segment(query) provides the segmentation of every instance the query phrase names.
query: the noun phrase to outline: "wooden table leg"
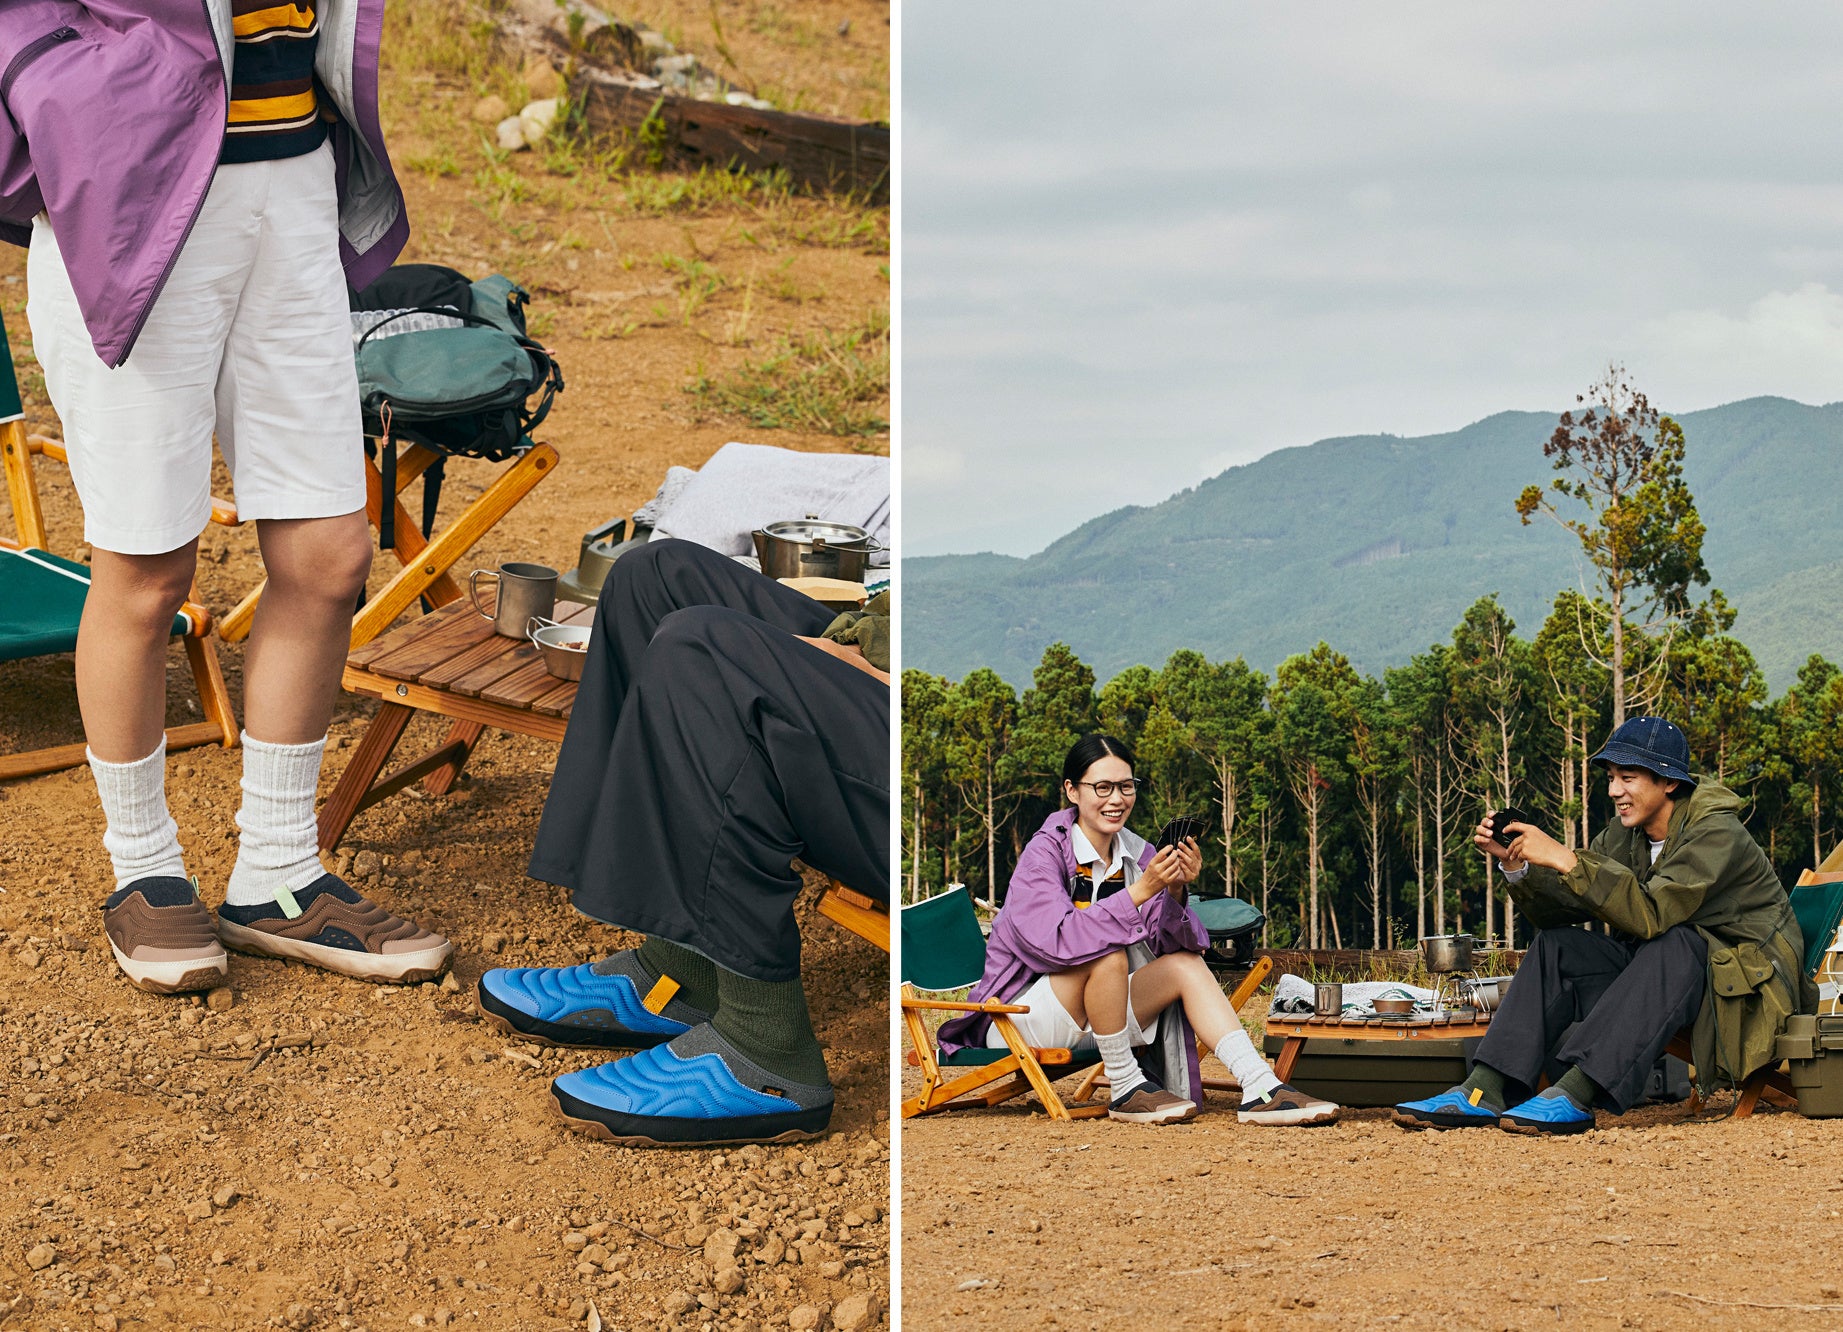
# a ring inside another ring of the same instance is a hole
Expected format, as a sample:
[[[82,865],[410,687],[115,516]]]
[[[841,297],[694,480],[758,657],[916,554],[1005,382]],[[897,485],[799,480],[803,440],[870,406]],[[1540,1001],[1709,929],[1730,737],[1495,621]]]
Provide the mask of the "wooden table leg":
[[[451,789],[471,755],[473,749],[486,728],[484,723],[471,721],[457,721],[451,729],[444,747],[460,744],[461,750],[456,759],[429,774],[422,783],[422,789],[431,796],[443,796]]]
[[[353,756],[318,817],[318,845],[322,852],[330,851],[337,845],[351,820],[362,806],[366,795],[402,736],[414,710],[404,705],[384,702],[361,739]]]
[[[1301,1036],[1288,1036],[1274,1066],[1276,1074],[1282,1082],[1290,1082],[1293,1069],[1307,1039]]]

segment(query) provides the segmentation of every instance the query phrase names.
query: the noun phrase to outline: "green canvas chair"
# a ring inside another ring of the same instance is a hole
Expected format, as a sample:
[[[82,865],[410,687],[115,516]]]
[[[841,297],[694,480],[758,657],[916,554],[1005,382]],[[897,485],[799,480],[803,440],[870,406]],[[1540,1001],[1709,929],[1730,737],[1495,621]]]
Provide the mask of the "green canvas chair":
[[[901,909],[902,981],[901,1010],[913,1047],[908,1060],[923,1071],[923,1085],[918,1095],[903,1102],[902,1117],[907,1118],[946,1109],[996,1105],[1034,1090],[1051,1119],[1066,1121],[1105,1115],[1106,1104],[1064,1104],[1051,1082],[1098,1063],[1098,1052],[1029,1047],[1018,1032],[1011,1015],[1030,1011],[1027,1006],[925,997],[964,989],[979,981],[985,967],[986,945],[970,895],[962,887]],[[923,1016],[931,1011],[990,1013],[1006,1045],[1001,1049],[970,1048],[942,1057]]]
[[[0,454],[17,537],[0,539],[0,662],[73,651],[89,585],[89,567],[46,552],[47,536],[34,473],[34,456],[68,462],[61,442],[27,435],[12,357],[0,322]],[[238,730],[210,634],[211,617],[203,607],[189,600],[174,619],[172,635],[182,639],[199,692],[204,721],[166,730],[168,750],[210,743],[231,747],[238,742]],[[0,781],[78,766],[85,761],[85,744],[75,743],[0,757]]]

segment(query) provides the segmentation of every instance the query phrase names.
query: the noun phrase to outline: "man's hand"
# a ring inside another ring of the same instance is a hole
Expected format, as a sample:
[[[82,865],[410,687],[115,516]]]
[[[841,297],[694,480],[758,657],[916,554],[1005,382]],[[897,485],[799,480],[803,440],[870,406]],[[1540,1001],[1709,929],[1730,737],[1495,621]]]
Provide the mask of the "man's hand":
[[[871,664],[856,644],[842,644],[829,639],[816,637],[796,636],[802,641],[869,674],[887,686],[891,683],[890,675]]]
[[[1506,871],[1517,872],[1530,864],[1541,865],[1565,874],[1575,866],[1577,859],[1574,853],[1531,824],[1516,823],[1503,830],[1495,830],[1490,819],[1479,823],[1474,835],[1474,842],[1481,850],[1495,857]]]

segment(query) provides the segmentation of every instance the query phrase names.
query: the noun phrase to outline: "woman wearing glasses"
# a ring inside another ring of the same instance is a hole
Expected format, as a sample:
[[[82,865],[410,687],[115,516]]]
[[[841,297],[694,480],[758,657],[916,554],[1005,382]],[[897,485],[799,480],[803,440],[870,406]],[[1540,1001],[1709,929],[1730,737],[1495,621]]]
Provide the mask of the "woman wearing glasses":
[[[992,925],[984,976],[968,997],[1029,1006],[1013,1018],[1026,1044],[1099,1051],[1111,1088],[1110,1117],[1129,1122],[1158,1124],[1188,1119],[1197,1113],[1196,1036],[1227,1066],[1243,1088],[1240,1122],[1283,1125],[1332,1123],[1339,1108],[1281,1083],[1255,1049],[1203,958],[1208,933],[1186,904],[1188,886],[1201,869],[1196,840],[1156,849],[1125,827],[1143,783],[1135,780],[1132,750],[1116,738],[1094,733],[1076,742],[1064,762],[1062,792],[1069,805],[1048,818],[1019,857],[1003,907]],[[986,1014],[971,1014],[942,1026],[942,1049],[1005,1044]]]

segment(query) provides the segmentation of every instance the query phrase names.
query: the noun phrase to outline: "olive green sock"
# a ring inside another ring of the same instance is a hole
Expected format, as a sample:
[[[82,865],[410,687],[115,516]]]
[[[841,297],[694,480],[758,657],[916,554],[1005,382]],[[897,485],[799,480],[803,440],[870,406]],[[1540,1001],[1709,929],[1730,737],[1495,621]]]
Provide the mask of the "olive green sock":
[[[1483,1063],[1475,1063],[1471,1072],[1458,1089],[1467,1094],[1478,1093],[1473,1103],[1500,1113],[1506,1108],[1506,1081],[1504,1075]]]
[[[1595,1083],[1576,1066],[1570,1068],[1555,1084],[1555,1089],[1565,1094],[1581,1109],[1590,1110],[1600,1090]]]
[[[705,1013],[714,1013],[719,1005],[718,969],[708,958],[656,936],[648,936],[634,955],[655,980],[668,976],[680,985],[675,997],[688,1005]]]
[[[814,1032],[800,980],[760,982],[720,968],[716,970],[719,999],[711,1026],[738,1050],[766,1070],[796,1082],[819,1086],[830,1085],[822,1051]]]

